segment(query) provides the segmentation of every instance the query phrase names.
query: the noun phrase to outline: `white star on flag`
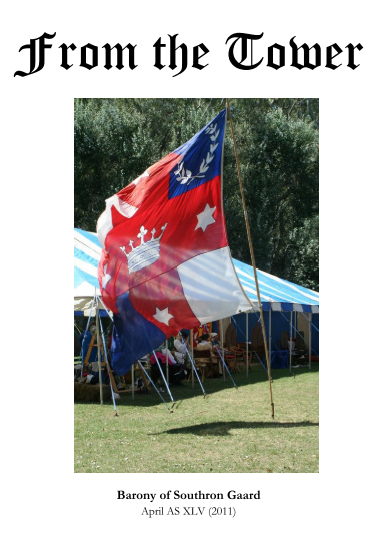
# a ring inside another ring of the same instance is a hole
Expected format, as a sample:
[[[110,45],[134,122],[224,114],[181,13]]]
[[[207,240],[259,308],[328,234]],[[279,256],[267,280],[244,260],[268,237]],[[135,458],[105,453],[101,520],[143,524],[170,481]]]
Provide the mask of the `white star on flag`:
[[[134,180],[133,180],[132,184],[137,185],[141,179],[148,177],[149,177],[149,175],[148,171],[145,171],[145,172]]]
[[[204,233],[207,227],[207,226],[212,224],[215,223],[215,219],[213,218],[213,214],[216,209],[216,207],[211,208],[208,203],[207,203],[205,208],[203,212],[197,215],[198,223],[195,229],[202,228]]]
[[[169,320],[173,317],[168,311],[168,308],[166,308],[162,310],[159,310],[156,306],[156,312],[153,316],[156,320],[168,326],[168,324]]]

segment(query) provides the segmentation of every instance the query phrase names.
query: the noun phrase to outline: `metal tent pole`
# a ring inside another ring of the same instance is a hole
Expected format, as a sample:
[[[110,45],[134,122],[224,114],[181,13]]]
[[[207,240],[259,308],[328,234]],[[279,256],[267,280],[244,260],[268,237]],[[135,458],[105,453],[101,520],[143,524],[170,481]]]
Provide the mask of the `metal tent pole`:
[[[228,366],[226,366],[226,364],[222,355],[218,348],[217,347],[217,351],[219,355],[224,367],[225,367],[228,374],[231,379],[232,382],[235,388],[238,390],[238,388],[229,370]]]
[[[269,319],[269,357],[271,360],[271,354],[272,336],[272,311],[271,304],[270,302]],[[266,350],[267,345],[266,343],[265,348]]]
[[[166,377],[167,383],[169,386],[169,373],[168,356],[168,342],[166,339],[165,343],[166,351]]]
[[[312,347],[312,311],[309,315],[309,370],[311,370],[311,365]]]
[[[200,379],[197,371],[194,364],[193,358],[190,354],[182,335],[182,341],[185,346],[186,350],[187,353],[190,358],[190,363],[191,361],[193,371],[193,375],[194,375],[194,371],[201,388],[205,399],[206,395],[204,388]]]
[[[103,319],[99,318],[100,324],[100,329],[104,351],[104,357],[109,375],[110,376],[110,373],[112,377],[112,375],[108,360],[108,356],[107,351],[105,336],[104,336],[102,320]],[[110,377],[109,378],[111,392],[114,410],[116,416],[118,416],[117,410],[114,393],[111,377]],[[98,305],[99,303],[99,297],[98,299]]]
[[[248,312],[246,312],[246,375],[247,379],[249,377],[248,352]]]
[[[219,321],[220,327],[220,341],[222,357],[222,363],[223,379],[224,383],[226,380],[225,368],[224,355],[224,350],[223,331],[223,321],[221,320]]]
[[[293,312],[291,310],[290,319],[290,338],[289,355],[289,368],[291,372],[292,349],[292,314]]]
[[[192,361],[193,357],[193,329],[191,329],[190,332],[190,342],[191,356],[190,363],[191,361],[192,379],[192,389],[194,389],[195,382],[194,381],[194,366]],[[182,338],[183,340],[183,337]]]
[[[161,394],[152,380],[150,376],[140,361],[139,359],[138,361],[137,361],[140,367],[154,388],[170,413],[173,413],[172,408],[171,411]]]
[[[103,405],[103,393],[102,382],[101,365],[100,342],[99,321],[99,307],[96,295],[95,297],[96,307],[96,322],[97,344],[98,366],[99,376],[100,398],[100,404]]]
[[[173,397],[166,379],[165,379],[163,371],[158,359],[154,350],[152,352],[154,356],[161,375],[166,386],[167,390],[169,394],[174,408],[175,402],[173,398]]]
[[[135,383],[134,379],[135,377],[134,364],[132,364],[132,369],[131,367],[132,373],[132,398],[134,401],[134,389]]]

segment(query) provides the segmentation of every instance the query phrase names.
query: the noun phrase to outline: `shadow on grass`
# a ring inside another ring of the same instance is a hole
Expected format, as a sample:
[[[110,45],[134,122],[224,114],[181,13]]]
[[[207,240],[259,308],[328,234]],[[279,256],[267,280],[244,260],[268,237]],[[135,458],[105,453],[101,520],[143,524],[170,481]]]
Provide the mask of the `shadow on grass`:
[[[163,403],[153,388],[150,393],[136,393],[133,401],[131,393],[121,393],[121,398],[117,401],[118,406],[133,406],[152,407]],[[241,388],[251,385],[268,382],[268,374],[259,366],[254,366],[247,379],[245,372],[233,374],[234,379],[239,393]],[[178,386],[173,385],[170,389],[176,403],[199,396],[204,396],[199,384],[195,378],[194,390],[192,386],[191,382]],[[207,397],[225,390],[233,389],[233,383],[227,375],[225,383],[222,378],[210,379],[205,379],[203,384]],[[290,378],[295,379],[288,369],[276,369],[272,371],[272,377],[274,381],[284,378]],[[299,368],[294,371],[295,378],[299,379],[309,373],[308,368]],[[171,402],[168,393],[164,392],[162,396],[167,404],[171,409]],[[311,373],[315,373],[319,372],[318,366],[314,369],[311,369]],[[105,401],[107,405],[111,401]],[[89,405],[84,402],[83,405]],[[83,402],[75,402],[81,404]]]
[[[261,367],[255,366],[249,374],[248,379],[244,372],[232,374],[239,393],[241,388],[251,385],[268,382],[268,376]],[[203,395],[201,388],[196,378],[193,390],[191,382],[178,386],[173,385],[170,388],[174,398],[175,402]],[[155,405],[162,402],[153,388],[149,394],[140,394],[136,393],[135,400],[131,398],[130,394],[122,395],[120,404],[125,406],[139,404],[144,406]],[[203,386],[207,396],[226,390],[234,389],[233,383],[227,375],[225,383],[221,377],[219,378],[205,379]],[[272,371],[273,382],[283,378],[295,378],[299,379],[309,373],[308,368],[300,368],[295,371],[294,376],[290,373],[288,369],[277,369]],[[170,398],[166,391],[163,395],[165,401],[170,405]],[[319,369],[312,369],[311,373],[317,373]]]
[[[170,434],[170,435],[179,434],[191,434],[201,436],[230,436],[230,430],[237,429],[254,429],[287,428],[310,427],[314,427],[319,426],[319,423],[306,421],[298,422],[283,422],[281,423],[272,421],[268,422],[252,422],[233,421],[229,422],[221,422],[207,423],[178,428],[169,429],[161,432],[157,432],[149,435]]]

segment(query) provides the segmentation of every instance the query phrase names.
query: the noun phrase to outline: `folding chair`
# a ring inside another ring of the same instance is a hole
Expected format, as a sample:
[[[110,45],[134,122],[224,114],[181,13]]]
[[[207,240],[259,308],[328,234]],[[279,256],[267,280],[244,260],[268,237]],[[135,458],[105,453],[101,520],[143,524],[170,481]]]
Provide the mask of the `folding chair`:
[[[238,369],[239,373],[240,371],[240,365],[243,365],[244,362],[245,350],[239,347],[235,346],[231,346],[230,350],[235,353],[235,359],[234,370]]]
[[[224,355],[225,361],[227,363],[228,369],[232,372],[236,372],[236,367],[237,357],[236,350],[234,346],[230,346],[232,347],[227,351],[226,351]]]
[[[201,382],[204,382],[206,368],[211,367],[211,350],[200,350],[194,349],[193,352],[195,369],[198,370],[201,375]],[[188,380],[189,381],[191,377],[191,372],[190,372]]]
[[[237,359],[236,364],[240,372],[240,366],[246,367],[247,365],[247,356],[245,348],[240,354],[239,357],[237,354]],[[252,349],[249,349],[248,356],[248,367],[251,372],[252,358],[253,353]]]

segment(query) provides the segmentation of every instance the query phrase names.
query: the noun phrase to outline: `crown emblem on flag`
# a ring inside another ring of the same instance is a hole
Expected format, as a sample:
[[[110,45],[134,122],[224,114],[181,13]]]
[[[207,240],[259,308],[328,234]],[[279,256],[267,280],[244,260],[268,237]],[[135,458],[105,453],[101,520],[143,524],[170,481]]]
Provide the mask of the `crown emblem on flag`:
[[[120,247],[127,259],[129,274],[136,272],[155,262],[160,257],[160,241],[168,224],[168,223],[161,227],[161,237],[155,238],[156,231],[154,227],[151,231],[151,238],[145,243],[144,238],[149,231],[143,226],[141,227],[137,237],[141,239],[139,245],[135,247],[132,240],[129,241],[129,245],[131,249],[130,253],[126,253],[126,249],[124,246]]]

